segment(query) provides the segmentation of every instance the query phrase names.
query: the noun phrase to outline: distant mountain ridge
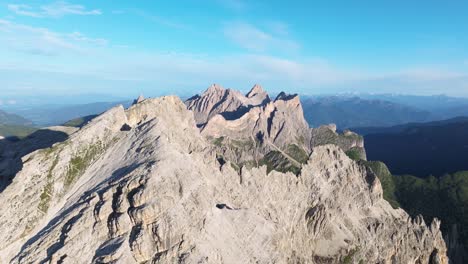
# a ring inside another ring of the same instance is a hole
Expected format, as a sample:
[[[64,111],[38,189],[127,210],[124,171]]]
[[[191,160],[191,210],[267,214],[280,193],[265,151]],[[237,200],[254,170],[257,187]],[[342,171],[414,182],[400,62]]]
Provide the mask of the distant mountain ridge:
[[[33,122],[19,115],[11,113],[6,112],[2,110],[0,110],[0,125],[12,125],[27,126],[32,125]]]
[[[332,96],[330,97],[306,97],[301,100],[304,108],[305,116],[311,126],[315,127],[324,124],[332,123],[336,124],[339,129],[344,129],[352,127],[371,126],[389,126],[403,123],[419,121],[429,121],[434,117],[430,112],[422,110],[409,106],[388,101],[374,99],[370,100],[357,97],[344,97]]]
[[[79,118],[87,116],[96,115],[104,112],[110,108],[121,104],[127,107],[131,105],[132,101],[128,100],[129,101],[111,102],[98,102],[85,104],[69,105],[64,106],[60,105],[56,106],[35,106],[31,108],[23,108],[15,110],[15,113],[33,121],[33,123],[39,126],[50,126],[59,125],[64,123],[73,119]]]
[[[468,117],[459,117],[453,119],[424,123],[414,123],[385,128],[356,128],[356,130],[364,134],[365,145],[367,154],[370,160],[381,160],[386,164],[394,174],[409,174],[421,177],[426,177],[430,175],[441,176],[446,173],[453,173],[459,171],[468,170]]]

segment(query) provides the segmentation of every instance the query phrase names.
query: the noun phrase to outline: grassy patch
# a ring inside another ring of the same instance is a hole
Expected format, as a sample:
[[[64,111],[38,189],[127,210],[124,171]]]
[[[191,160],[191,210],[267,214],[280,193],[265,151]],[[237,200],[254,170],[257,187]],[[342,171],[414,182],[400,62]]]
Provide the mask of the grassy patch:
[[[70,120],[63,124],[63,126],[73,127],[80,128],[86,124],[91,120],[97,116],[98,115],[88,115],[90,116],[86,116],[77,118]]]
[[[215,146],[221,147],[224,140],[224,137],[218,137],[220,138],[216,138],[212,141]]]
[[[285,173],[287,172],[291,172],[297,175],[300,173],[301,168],[300,168],[296,166],[287,158],[281,153],[277,151],[271,151],[263,157],[259,162],[259,166],[266,165],[267,167],[267,171],[268,173],[273,170],[274,170]]]
[[[248,139],[250,140],[231,140],[232,144],[235,147],[241,149],[245,149],[250,150],[256,147],[256,142],[253,142],[255,141]]]
[[[46,177],[46,184],[43,190],[40,195],[40,201],[38,207],[38,209],[45,213],[48,211],[53,192],[53,171],[57,165],[58,164],[59,156],[57,155],[54,159],[54,160],[51,166],[48,171],[48,173]]]
[[[352,249],[348,254],[348,255],[345,256],[342,261],[342,264],[349,264],[353,263],[354,258],[357,253],[358,253],[359,249],[360,248],[354,248],[356,249]]]
[[[358,149],[360,148],[354,147],[345,152],[348,157],[353,160],[357,161],[362,159],[360,150]]]
[[[308,162],[309,156],[306,151],[295,144],[289,144],[285,152],[291,157],[298,162],[302,164],[304,164]]]
[[[383,191],[383,198],[390,203],[393,208],[399,208],[400,206],[395,195],[395,188],[396,184],[393,176],[390,172],[388,168],[384,163],[377,161],[366,161],[362,160],[360,162],[371,169],[376,175],[379,179],[381,183]]]
[[[71,158],[69,166],[65,177],[64,184],[65,188],[70,187],[81,175],[95,159],[99,155],[104,151],[104,147],[102,143],[98,141],[98,143],[91,145],[86,148],[79,151],[76,155]]]
[[[22,139],[37,131],[37,128],[32,127],[28,126],[14,125],[0,125],[0,135],[6,138],[13,138]]]

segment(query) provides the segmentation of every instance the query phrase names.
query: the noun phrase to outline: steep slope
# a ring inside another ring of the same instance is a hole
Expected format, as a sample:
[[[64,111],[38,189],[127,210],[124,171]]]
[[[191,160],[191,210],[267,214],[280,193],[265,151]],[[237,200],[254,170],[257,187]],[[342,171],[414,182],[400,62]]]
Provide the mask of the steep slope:
[[[119,105],[94,119],[67,139],[49,148],[35,151],[23,157],[23,167],[8,187],[0,195],[0,209],[5,213],[0,215],[0,233],[5,234],[0,244],[0,262],[5,263],[214,263],[330,263],[344,262],[387,263],[447,263],[446,250],[437,220],[427,227],[420,216],[413,220],[402,210],[395,210],[383,199],[380,182],[372,171],[352,160],[336,145],[316,146],[298,176],[291,173],[267,172],[266,166],[236,171],[227,159],[222,165],[217,158],[217,148],[199,132],[192,112],[187,111],[182,101],[175,97],[163,97],[156,99],[146,99],[126,110]]]

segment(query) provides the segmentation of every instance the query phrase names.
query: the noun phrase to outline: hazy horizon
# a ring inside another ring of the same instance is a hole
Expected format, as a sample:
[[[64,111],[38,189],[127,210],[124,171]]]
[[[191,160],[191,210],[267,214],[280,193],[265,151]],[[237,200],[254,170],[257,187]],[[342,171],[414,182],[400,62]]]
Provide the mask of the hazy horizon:
[[[192,92],[183,93],[175,91],[155,89],[152,93],[136,93],[132,95],[124,96],[118,96],[110,94],[94,93],[87,93],[70,95],[62,94],[54,94],[15,96],[8,96],[0,95],[0,110],[5,109],[30,106],[34,107],[39,106],[54,106],[77,105],[99,103],[117,102],[130,101],[136,99],[140,94],[146,98],[152,98],[167,95],[174,95],[179,96],[183,100],[195,95],[201,95],[209,86],[202,89],[194,90]],[[293,94],[297,94],[302,97],[331,97],[335,96],[342,97],[357,97],[365,99],[369,97],[377,97],[375,99],[385,100],[378,97],[398,96],[419,97],[423,98],[436,97],[443,97],[468,100],[468,96],[452,96],[445,94],[438,94],[422,95],[406,93],[382,93],[360,92],[348,92],[326,93],[298,93],[291,89],[272,91],[267,88],[262,86],[273,98],[281,92]],[[222,88],[238,90],[245,94],[251,89],[249,88],[240,88],[224,86]]]
[[[272,93],[282,91],[303,94],[368,93],[399,93],[419,95],[446,94],[450,96],[468,96],[468,38],[465,25],[468,21],[464,11],[468,6],[463,2],[401,1],[384,2],[366,1],[349,3],[296,1],[292,2],[227,0],[186,1],[181,9],[178,3],[67,1],[12,1],[0,4],[0,77],[2,81],[0,100],[16,100],[11,98],[29,96],[74,95],[94,93],[129,98],[141,93],[152,96],[171,93],[182,94],[196,94],[214,82],[246,92],[254,83],[259,83]]]

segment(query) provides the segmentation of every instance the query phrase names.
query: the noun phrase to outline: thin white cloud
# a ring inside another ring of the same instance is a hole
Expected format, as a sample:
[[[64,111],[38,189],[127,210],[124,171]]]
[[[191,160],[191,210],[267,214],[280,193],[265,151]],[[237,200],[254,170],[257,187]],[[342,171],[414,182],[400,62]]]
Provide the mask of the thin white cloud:
[[[103,46],[107,44],[107,40],[90,38],[81,33],[77,32],[69,33],[65,34],[52,31],[46,28],[34,27],[27,25],[15,23],[7,20],[0,20],[0,43],[0,51],[6,51],[13,50],[24,53],[38,55],[53,56],[69,52],[81,54],[96,46]]]
[[[256,27],[251,24],[243,22],[234,22],[226,24],[224,29],[224,33],[225,37],[240,46],[250,51],[259,52],[264,52],[274,50],[272,49],[291,51],[296,51],[301,47],[298,43],[288,37],[282,36],[275,36]]]
[[[109,42],[105,39],[101,38],[90,38],[79,32],[74,32],[67,35],[67,36],[73,40],[80,42],[84,42],[102,46],[109,44],[107,43]]]
[[[50,4],[41,6],[34,8],[28,5],[22,4],[8,4],[7,7],[8,9],[18,15],[25,16],[40,18],[45,17],[50,17],[57,18],[62,17],[68,15],[100,15],[103,13],[98,9],[92,9],[90,10],[83,6],[82,5],[74,4],[64,1],[57,1]]]
[[[42,17],[42,15],[36,12],[34,12],[32,7],[28,5],[22,4],[8,4],[7,7],[8,9],[18,15],[33,17]]]

